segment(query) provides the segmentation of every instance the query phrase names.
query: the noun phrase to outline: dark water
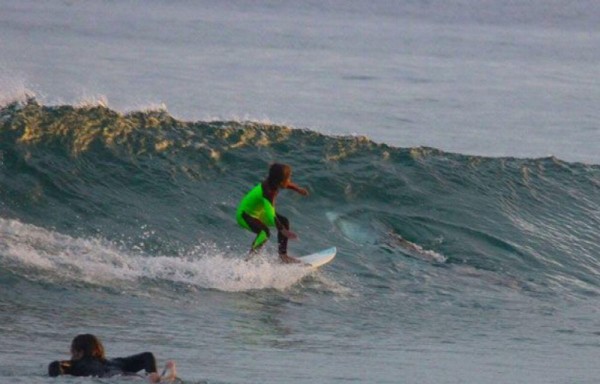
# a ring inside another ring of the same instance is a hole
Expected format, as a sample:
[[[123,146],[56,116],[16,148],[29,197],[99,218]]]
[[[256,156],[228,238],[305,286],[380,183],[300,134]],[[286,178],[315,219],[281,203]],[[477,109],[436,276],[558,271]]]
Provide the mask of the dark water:
[[[45,363],[66,356],[70,339],[79,332],[98,333],[114,356],[153,348],[162,360],[173,357],[180,363],[180,375],[188,382],[399,382],[481,382],[591,382],[598,372],[591,364],[600,354],[599,322],[600,266],[598,235],[600,224],[600,166],[564,162],[554,158],[525,159],[466,156],[427,148],[396,148],[357,137],[332,137],[310,131],[250,122],[183,122],[162,111],[119,113],[104,107],[43,106],[34,101],[3,106],[0,112],[0,330],[3,347],[0,382],[44,382]],[[332,264],[316,272],[301,267],[277,265],[273,243],[255,262],[242,262],[253,236],[235,226],[235,206],[246,190],[264,177],[269,164],[275,161],[291,164],[295,181],[312,192],[307,199],[286,191],[278,199],[278,210],[289,217],[301,240],[290,245],[291,253],[299,255],[336,244],[340,252]],[[448,381],[448,370],[457,381]]]

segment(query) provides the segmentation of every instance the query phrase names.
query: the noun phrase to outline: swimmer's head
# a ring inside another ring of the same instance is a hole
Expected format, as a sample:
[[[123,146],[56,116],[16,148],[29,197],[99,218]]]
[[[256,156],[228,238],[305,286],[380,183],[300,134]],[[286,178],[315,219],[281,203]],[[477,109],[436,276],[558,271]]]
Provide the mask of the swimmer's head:
[[[102,344],[99,339],[95,336],[90,334],[80,334],[73,339],[71,345],[71,351],[72,359],[80,359],[85,357],[89,357],[101,359],[105,359],[105,355],[104,348]]]

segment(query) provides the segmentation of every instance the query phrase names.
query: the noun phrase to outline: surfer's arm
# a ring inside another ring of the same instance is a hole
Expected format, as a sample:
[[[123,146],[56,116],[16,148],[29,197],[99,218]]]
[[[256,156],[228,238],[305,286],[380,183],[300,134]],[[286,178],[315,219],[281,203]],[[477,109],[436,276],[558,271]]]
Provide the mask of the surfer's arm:
[[[48,367],[48,375],[51,377],[56,377],[60,375],[67,375],[71,374],[71,361],[55,361],[51,363],[50,363]]]
[[[287,238],[291,240],[296,240],[298,239],[298,235],[290,230],[289,230],[282,226],[280,229],[281,233]]]
[[[309,193],[307,189],[301,187],[294,183],[290,181],[284,188],[292,190],[302,195],[303,196],[307,196]]]
[[[297,234],[286,228],[286,227],[279,219],[276,214],[274,218],[276,228],[281,232],[281,234],[287,238],[293,240],[297,240],[298,238]]]

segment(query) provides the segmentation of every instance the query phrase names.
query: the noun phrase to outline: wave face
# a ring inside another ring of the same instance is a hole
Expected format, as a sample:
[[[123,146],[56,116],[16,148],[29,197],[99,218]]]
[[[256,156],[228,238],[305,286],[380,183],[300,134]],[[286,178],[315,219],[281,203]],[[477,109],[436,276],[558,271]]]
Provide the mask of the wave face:
[[[255,264],[253,273],[240,263],[253,237],[236,226],[234,218],[237,203],[247,190],[264,177],[270,162],[286,162],[294,168],[294,180],[312,192],[307,199],[285,191],[278,199],[278,210],[288,216],[302,240],[291,245],[292,253],[299,254],[336,244],[341,252],[332,267],[384,286],[395,285],[402,271],[398,263],[407,261],[430,267],[449,267],[466,274],[484,275],[489,282],[543,295],[595,296],[600,293],[600,247],[597,242],[600,225],[600,166],[563,162],[553,158],[529,159],[476,157],[442,152],[431,148],[397,148],[375,143],[363,137],[332,137],[310,131],[253,122],[182,122],[163,111],[141,111],[123,114],[102,106],[43,106],[32,100],[0,108],[0,266],[7,281],[7,275],[53,283],[91,284],[109,287],[145,280],[232,291],[290,287],[306,273],[278,274]]]

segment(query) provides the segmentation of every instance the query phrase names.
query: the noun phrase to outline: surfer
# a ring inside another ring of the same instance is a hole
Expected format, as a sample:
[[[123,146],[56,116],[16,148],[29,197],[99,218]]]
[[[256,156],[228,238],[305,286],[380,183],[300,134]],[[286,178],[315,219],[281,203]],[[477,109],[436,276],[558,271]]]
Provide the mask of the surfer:
[[[275,199],[281,189],[290,189],[304,196],[308,196],[308,191],[300,187],[291,181],[291,175],[292,171],[290,165],[275,163],[270,166],[267,178],[252,189],[243,197],[237,209],[236,216],[237,221],[240,226],[255,233],[256,237],[251,246],[250,255],[255,254],[266,242],[270,236],[269,227],[276,227],[277,233],[279,258],[285,263],[299,263],[297,259],[288,255],[287,250],[288,239],[297,239],[297,235],[290,230],[289,219],[275,212]]]
[[[126,357],[110,359],[106,359],[103,345],[96,336],[89,334],[80,334],[73,339],[71,345],[71,360],[55,361],[49,364],[48,369],[49,376],[54,377],[61,375],[105,377],[110,377],[116,375],[134,375],[139,371],[144,370],[148,375],[147,377],[150,383],[170,382],[176,380],[176,372],[175,363],[172,361],[168,361],[161,375],[157,372],[155,356],[150,352],[146,352]]]

